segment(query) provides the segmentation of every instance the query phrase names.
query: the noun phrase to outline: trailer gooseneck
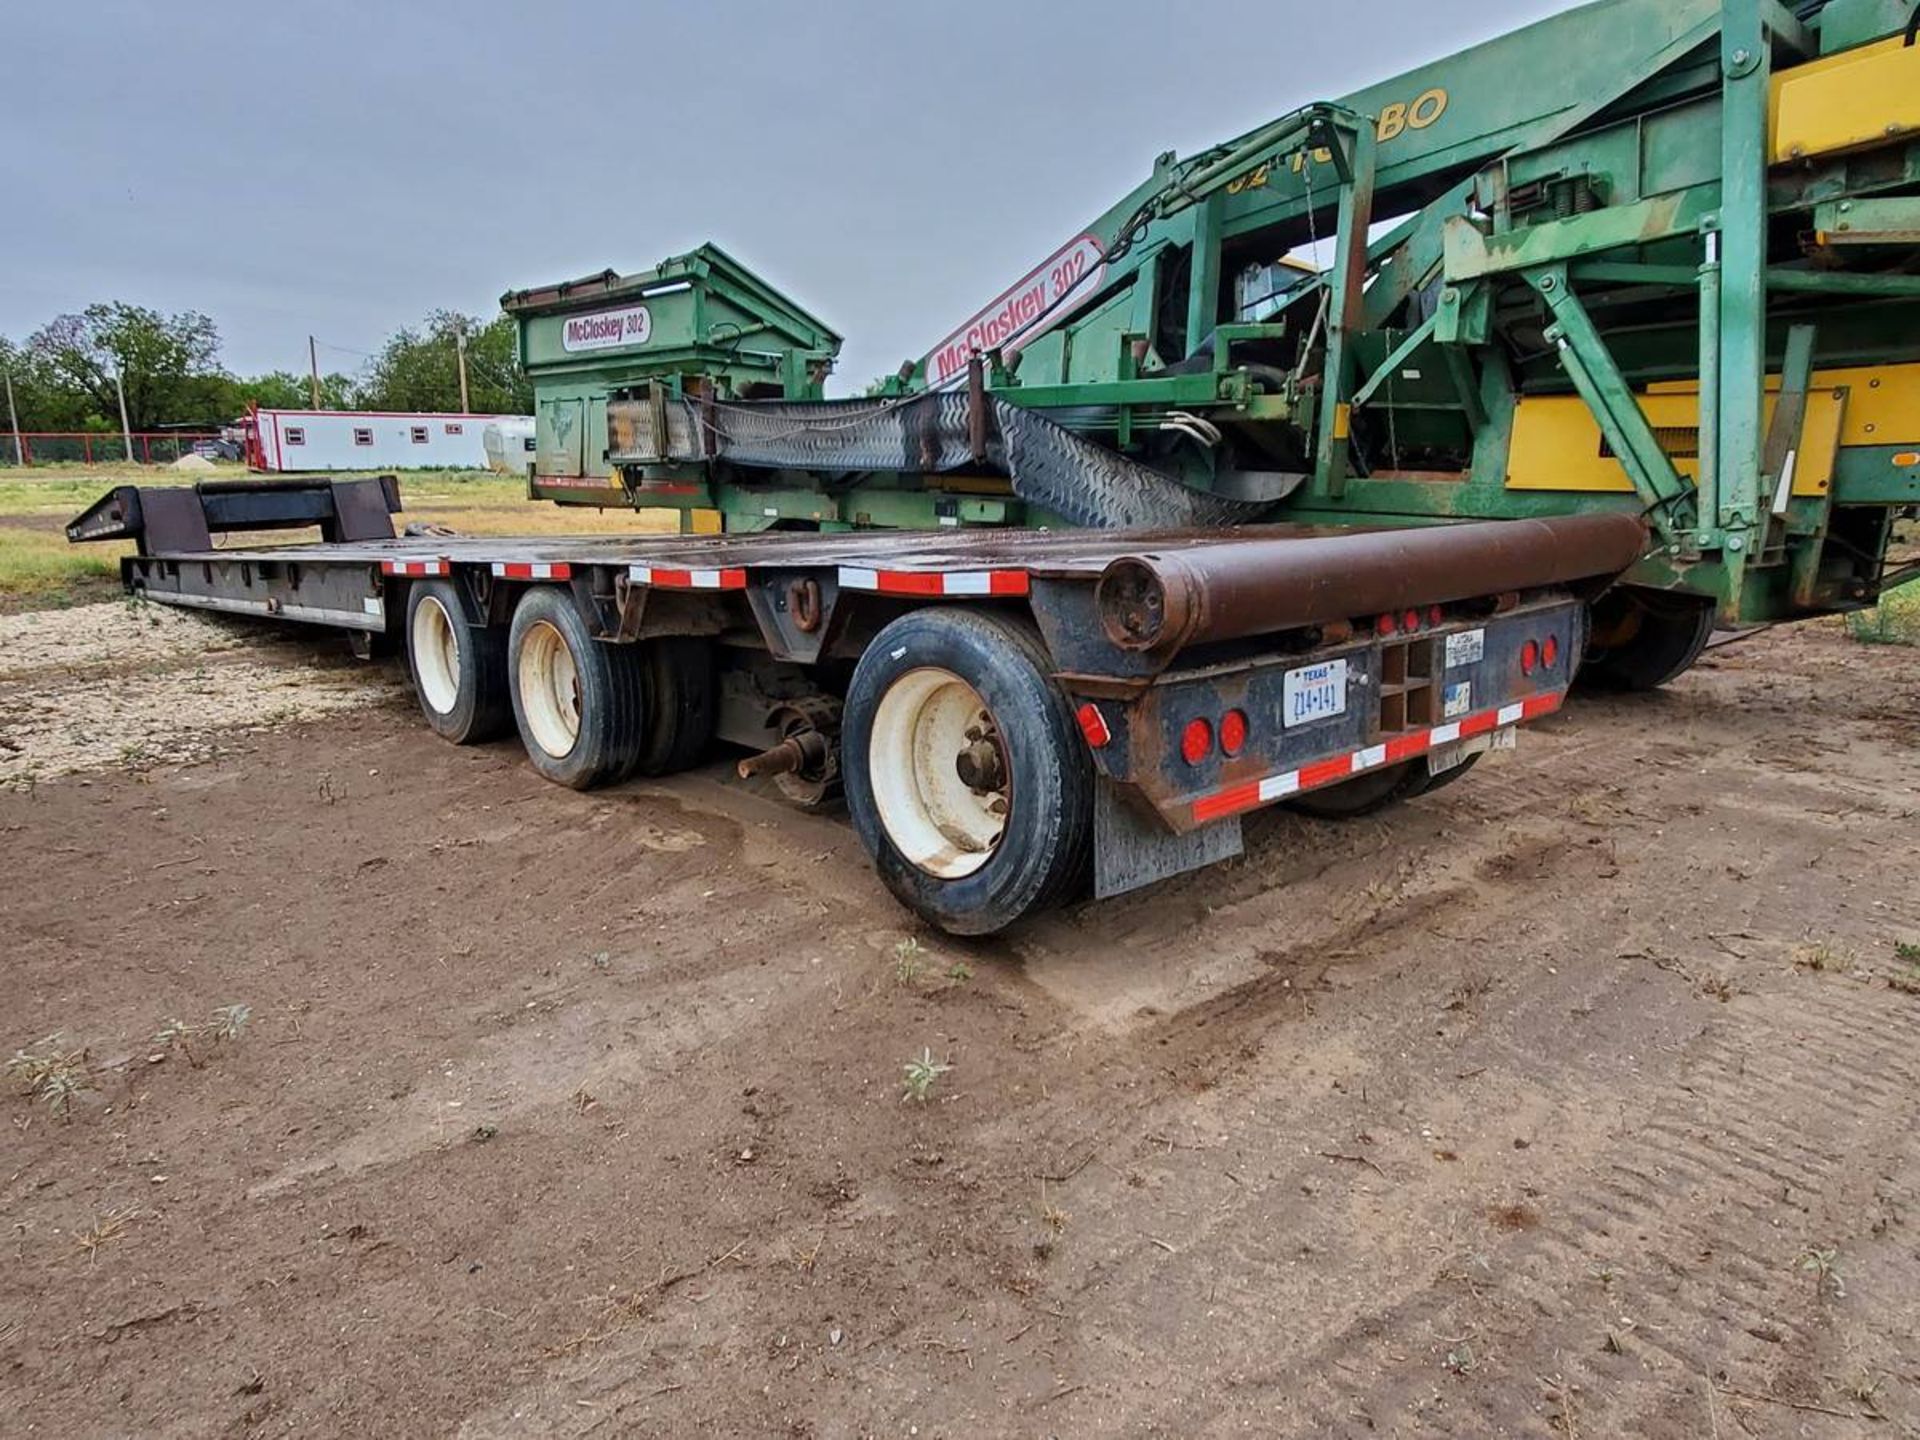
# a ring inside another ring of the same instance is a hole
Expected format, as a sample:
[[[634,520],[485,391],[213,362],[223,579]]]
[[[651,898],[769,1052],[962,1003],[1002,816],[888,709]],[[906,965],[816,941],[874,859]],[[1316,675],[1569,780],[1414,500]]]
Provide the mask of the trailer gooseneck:
[[[580,789],[689,767],[719,739],[751,750],[742,772],[772,774],[792,800],[817,805],[843,791],[856,831],[892,892],[931,922],[957,933],[989,933],[1090,887],[1103,897],[1239,853],[1241,814],[1283,800],[1328,817],[1364,813],[1446,783],[1521,724],[1557,709],[1584,648],[1585,602],[1639,556],[1644,526],[1619,514],[1373,532],[1285,525],[1186,531],[986,531],[511,539],[394,536],[397,486],[385,479],[115,489],[68,527],[72,540],[135,539],[122,573],[130,591],[155,601],[345,629],[363,651],[403,645],[427,723],[453,743],[479,743],[515,730],[544,777]],[[220,536],[315,525],[316,543],[216,545]]]

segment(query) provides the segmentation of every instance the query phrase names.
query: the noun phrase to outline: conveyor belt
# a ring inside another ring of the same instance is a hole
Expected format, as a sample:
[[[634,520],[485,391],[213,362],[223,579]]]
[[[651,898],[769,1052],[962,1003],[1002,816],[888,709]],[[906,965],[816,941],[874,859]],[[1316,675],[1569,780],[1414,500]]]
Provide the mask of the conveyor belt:
[[[963,391],[943,391],[902,398],[812,402],[669,402],[664,454],[646,439],[650,426],[635,424],[635,446],[611,457],[623,463],[723,461],[746,467],[808,470],[829,475],[880,471],[936,473],[978,468],[969,434],[969,397]],[[985,464],[1009,475],[1015,495],[1077,526],[1102,529],[1210,527],[1248,522],[1272,507],[1269,502],[1232,500],[1201,492],[1067,430],[1044,416],[988,395]]]

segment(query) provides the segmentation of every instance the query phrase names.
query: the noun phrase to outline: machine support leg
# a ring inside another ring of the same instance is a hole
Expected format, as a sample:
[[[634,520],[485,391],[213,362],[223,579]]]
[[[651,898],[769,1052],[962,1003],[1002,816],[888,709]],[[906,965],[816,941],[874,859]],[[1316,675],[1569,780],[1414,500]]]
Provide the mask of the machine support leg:
[[[1349,176],[1340,189],[1336,254],[1329,285],[1330,297],[1317,445],[1317,482],[1324,492],[1337,498],[1344,494],[1348,469],[1351,411],[1347,396],[1352,338],[1364,315],[1364,289],[1375,170],[1375,133],[1372,124],[1362,124],[1333,136],[1334,146],[1345,146]],[[1315,164],[1310,153],[1305,163]]]
[[[1764,494],[1762,431],[1766,356],[1767,160],[1771,49],[1762,0],[1724,0],[1720,60],[1723,85],[1721,251],[1717,436],[1719,527],[1724,530],[1723,557],[1728,589],[1722,604],[1735,611],[1745,584],[1744,572],[1765,532],[1770,496]]]
[[[1562,363],[1648,509],[1653,528],[1670,542],[1691,526],[1692,517],[1674,514],[1690,496],[1690,488],[1675,468],[1586,311],[1572,291],[1564,267],[1552,267],[1528,278],[1545,300],[1556,321],[1547,338],[1557,346]]]

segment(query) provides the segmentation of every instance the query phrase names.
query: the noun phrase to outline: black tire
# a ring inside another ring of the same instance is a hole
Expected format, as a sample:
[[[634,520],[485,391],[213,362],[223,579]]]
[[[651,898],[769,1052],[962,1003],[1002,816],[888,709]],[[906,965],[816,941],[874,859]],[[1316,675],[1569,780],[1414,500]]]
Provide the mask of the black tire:
[[[1578,678],[1592,688],[1629,692],[1648,692],[1668,683],[1695,665],[1712,635],[1716,613],[1711,600],[1619,587],[1598,599],[1591,608],[1588,648]]]
[[[530,587],[516,605],[509,634],[508,667],[514,719],[532,765],[544,778],[583,791],[615,781],[632,772],[646,735],[647,697],[645,657],[638,646],[603,643],[595,640],[568,593],[554,586]],[[562,696],[557,646],[563,649],[572,669],[571,706]],[[569,707],[578,714],[569,726]]]
[[[677,773],[701,763],[712,745],[717,721],[717,687],[713,649],[710,641],[695,637],[662,637],[643,643],[648,669],[649,707],[647,734],[636,759],[635,772],[649,777]]]
[[[881,629],[860,658],[847,692],[841,731],[841,760],[847,805],[856,832],[888,888],[907,907],[950,934],[975,935],[995,933],[1035,911],[1060,903],[1084,887],[1091,870],[1095,774],[1068,697],[1050,680],[1051,664],[1037,632],[1027,622],[971,609],[934,607],[911,612]],[[940,874],[905,854],[882,814],[926,793],[914,778],[916,745],[903,745],[895,716],[887,716],[884,757],[875,749],[876,720],[887,695],[906,681],[905,697],[936,671],[970,686],[996,733],[994,768],[1003,778],[1000,835],[991,845],[953,852],[956,866],[976,865],[969,873]]]
[[[499,628],[467,624],[459,595],[450,580],[413,581],[408,596],[406,634],[409,671],[420,707],[431,728],[443,738],[462,746],[496,739],[512,731],[513,721],[507,669],[507,635]]]

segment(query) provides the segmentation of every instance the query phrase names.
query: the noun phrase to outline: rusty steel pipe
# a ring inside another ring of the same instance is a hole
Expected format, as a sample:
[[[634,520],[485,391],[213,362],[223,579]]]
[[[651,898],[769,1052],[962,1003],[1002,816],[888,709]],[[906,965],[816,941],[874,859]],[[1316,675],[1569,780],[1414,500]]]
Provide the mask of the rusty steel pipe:
[[[1351,532],[1294,539],[1229,542],[1184,550],[1121,556],[1108,563],[1097,585],[1096,602],[1103,630],[1113,643],[1127,650],[1167,653],[1189,644],[1222,641],[1350,620],[1383,612],[1617,575],[1639,558],[1647,544],[1648,529],[1637,516],[1615,513]]]

